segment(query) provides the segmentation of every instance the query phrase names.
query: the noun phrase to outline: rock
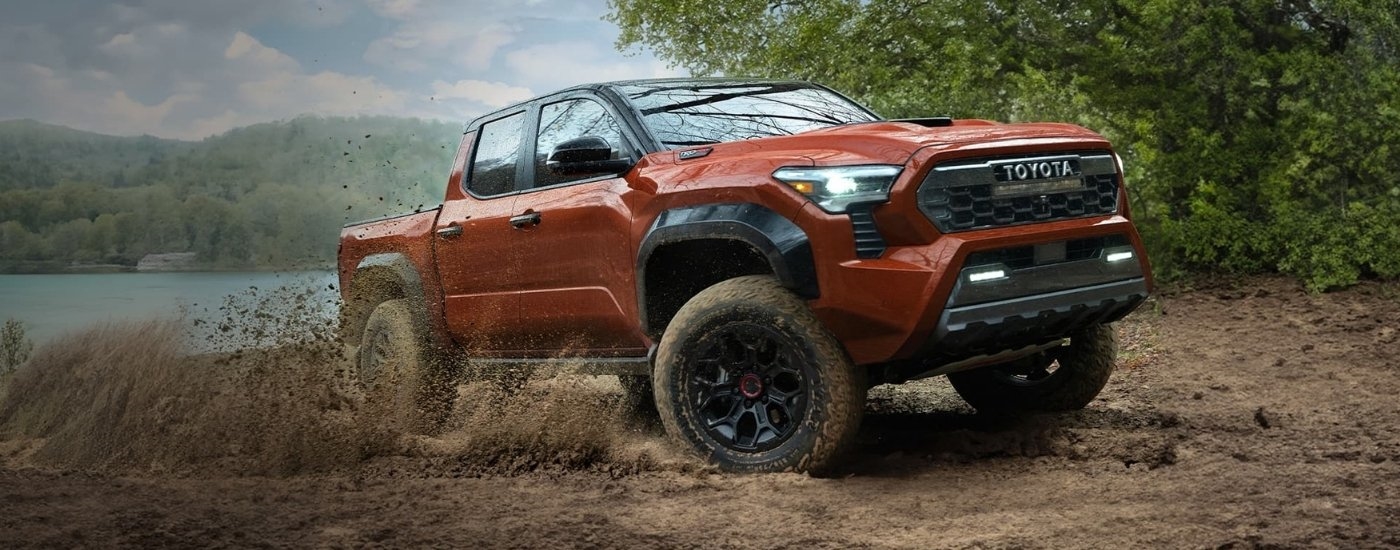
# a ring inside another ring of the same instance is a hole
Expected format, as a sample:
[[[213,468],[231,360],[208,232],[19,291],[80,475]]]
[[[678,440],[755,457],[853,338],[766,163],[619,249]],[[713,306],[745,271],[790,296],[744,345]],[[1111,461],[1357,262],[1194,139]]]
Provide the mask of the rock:
[[[1261,428],[1268,429],[1272,428],[1272,423],[1269,417],[1266,413],[1264,407],[1258,407],[1254,414],[1254,420]]]

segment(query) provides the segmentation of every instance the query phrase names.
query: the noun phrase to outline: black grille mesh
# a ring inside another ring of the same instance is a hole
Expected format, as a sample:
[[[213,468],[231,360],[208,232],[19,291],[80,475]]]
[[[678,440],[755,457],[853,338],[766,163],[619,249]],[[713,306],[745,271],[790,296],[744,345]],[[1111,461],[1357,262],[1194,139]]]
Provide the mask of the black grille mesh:
[[[1116,174],[1100,174],[1081,177],[1082,188],[1036,196],[1009,197],[999,198],[993,197],[993,183],[989,182],[960,186],[926,188],[922,194],[922,209],[943,233],[974,229],[1109,214],[1116,212],[1119,186]],[[924,185],[936,185],[936,182],[926,181]]]

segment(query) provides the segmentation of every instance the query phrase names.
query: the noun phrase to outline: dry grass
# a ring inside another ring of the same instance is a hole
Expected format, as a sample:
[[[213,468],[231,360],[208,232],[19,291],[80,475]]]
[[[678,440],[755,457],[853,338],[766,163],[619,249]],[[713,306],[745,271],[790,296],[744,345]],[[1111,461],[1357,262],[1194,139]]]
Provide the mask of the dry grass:
[[[289,473],[332,466],[359,456],[374,442],[369,430],[358,429],[347,415],[338,415],[332,381],[334,373],[333,355],[314,346],[223,355],[187,356],[180,349],[182,329],[171,320],[125,324],[104,324],[58,338],[38,349],[33,359],[15,374],[0,404],[0,433],[7,439],[34,439],[42,442],[31,458],[45,465],[75,468],[186,471],[202,466],[248,473]]]
[[[181,350],[182,329],[175,321],[153,321],[140,323],[103,324],[53,340],[37,350],[33,360],[14,374],[0,402],[0,438],[7,448],[30,448],[23,460],[29,465],[119,472],[189,475],[285,475],[376,468],[375,460],[407,455],[435,457],[443,472],[463,475],[514,474],[540,470],[601,469],[625,474],[655,466],[656,437],[640,436],[621,408],[616,385],[609,379],[575,376],[530,380],[508,390],[487,379],[458,386],[460,398],[445,432],[435,437],[414,437],[392,431],[345,389],[345,372],[351,365],[336,342],[314,338],[296,345],[214,354],[188,355]]]

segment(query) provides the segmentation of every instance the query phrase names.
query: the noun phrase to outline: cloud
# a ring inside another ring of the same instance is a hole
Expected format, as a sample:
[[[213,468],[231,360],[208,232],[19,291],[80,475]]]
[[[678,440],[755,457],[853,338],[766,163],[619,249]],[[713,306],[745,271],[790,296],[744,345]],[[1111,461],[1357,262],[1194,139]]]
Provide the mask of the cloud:
[[[236,3],[175,0],[127,0],[117,3],[93,2],[79,10],[69,2],[30,3],[0,19],[0,74],[9,75],[0,81],[0,119],[31,118],[100,132],[126,135],[146,133],[167,137],[198,138],[229,129],[233,125],[286,117],[322,108],[337,112],[355,112],[403,102],[402,96],[373,81],[337,79],[335,73],[308,73],[293,57],[263,44],[242,29],[270,20],[309,28],[344,21],[349,0],[247,0]],[[367,99],[344,100],[340,91],[326,89],[340,83],[365,91]]]
[[[484,70],[490,68],[498,50],[515,41],[519,29],[498,24],[482,29],[470,39],[455,60],[456,64],[470,70]]]
[[[32,64],[22,64],[12,73],[17,77],[9,84],[22,83],[22,89],[33,99],[53,108],[49,109],[50,116],[44,117],[46,121],[109,133],[132,134],[163,134],[161,123],[176,109],[199,99],[193,95],[180,93],[171,94],[158,103],[148,104],[133,99],[124,90],[110,90],[111,75],[97,71],[84,71],[63,75],[51,68]]]
[[[196,35],[174,24],[162,24],[115,35],[96,47],[108,50],[109,61],[117,70],[0,61],[0,70],[19,78],[0,80],[0,98],[17,100],[0,102],[0,118],[25,117],[111,134],[148,134],[191,139],[202,138],[238,126],[307,113],[333,115],[408,113],[431,116],[432,110],[414,105],[416,96],[383,83],[371,76],[346,74],[332,71],[307,71],[297,60],[241,31],[232,32],[220,47],[206,47],[196,43],[183,46],[191,55],[187,66],[177,62],[160,66],[166,48],[178,48],[181,41]],[[158,87],[132,80],[139,78],[159,79]],[[136,65],[157,66],[143,71],[129,68]]]
[[[208,127],[215,121],[240,125],[308,113],[332,115],[349,115],[402,112],[408,107],[411,95],[383,83],[371,76],[351,75],[332,71],[308,72],[292,58],[277,50],[266,46],[246,33],[237,32],[225,51],[224,56],[228,62],[227,69],[238,76],[228,109],[217,117],[195,120],[191,128]]]
[[[374,41],[365,51],[364,60],[381,67],[407,73],[423,73],[455,69],[477,72],[488,71],[494,67],[497,55],[508,45],[519,44],[532,37],[549,36],[562,32],[588,34],[595,40],[610,44],[615,37],[606,32],[613,27],[602,22],[600,16],[606,5],[602,0],[476,0],[464,3],[441,0],[364,0],[374,13],[398,22],[392,32]]]
[[[99,47],[104,51],[111,53],[119,52],[132,46],[136,39],[132,33],[122,33],[115,35],[111,40]]]
[[[366,4],[378,15],[395,19],[406,19],[411,17],[419,11],[421,4],[419,0],[366,0]]]
[[[490,68],[499,49],[515,40],[520,29],[494,22],[474,29],[457,21],[429,19],[404,22],[394,32],[371,43],[364,54],[365,61],[378,66],[398,71],[421,72],[451,68],[478,71]]]
[[[224,50],[224,58],[231,61],[249,63],[255,70],[266,71],[294,71],[299,69],[299,64],[290,57],[275,49],[264,46],[260,41],[241,31],[237,31],[230,45]]]
[[[305,113],[336,115],[347,115],[397,112],[407,107],[408,94],[380,83],[374,77],[349,75],[328,71],[312,74],[288,72],[270,73],[261,78],[249,80],[237,85],[237,96],[245,111],[264,120],[271,118],[284,118]]]
[[[202,138],[237,126],[309,113],[331,115],[384,114],[461,120],[546,92],[580,83],[676,74],[646,55],[626,59],[610,49],[617,30],[599,19],[604,0],[470,0],[241,0],[237,2],[191,2],[187,0],[66,0],[62,2],[30,2],[0,18],[0,22],[0,119],[29,118],[112,134],[128,135],[147,133],[164,137]]]
[[[87,13],[104,16],[105,21],[121,23],[152,21],[176,21],[194,24],[202,28],[245,28],[265,21],[282,21],[313,28],[322,28],[340,25],[352,14],[359,0],[241,0],[233,2],[177,0],[121,0],[117,2],[92,2],[107,7],[109,11],[105,14],[99,9],[89,9]],[[56,10],[65,10],[70,18],[79,11],[71,7],[73,0],[65,2],[50,2]]]
[[[478,103],[491,108],[498,108],[529,99],[535,95],[530,89],[497,82],[492,82],[477,80],[461,80],[454,83],[449,83],[439,80],[432,84],[433,96],[440,100],[463,100]]]
[[[453,74],[456,79],[501,82],[533,90],[551,90],[587,82],[680,75],[647,55],[626,58],[611,48],[618,30],[599,18],[606,5],[600,0],[583,2],[560,0],[477,0],[470,6],[434,0],[366,0],[373,10],[397,22],[390,33],[371,42],[364,53],[363,60],[405,77],[418,75],[433,82],[452,81],[441,77],[443,73]]]
[[[505,55],[505,64],[522,81],[548,84],[549,89],[561,88],[580,83],[648,78],[660,78],[678,76],[684,74],[656,60],[627,61],[591,42],[559,42],[540,44],[512,51]]]

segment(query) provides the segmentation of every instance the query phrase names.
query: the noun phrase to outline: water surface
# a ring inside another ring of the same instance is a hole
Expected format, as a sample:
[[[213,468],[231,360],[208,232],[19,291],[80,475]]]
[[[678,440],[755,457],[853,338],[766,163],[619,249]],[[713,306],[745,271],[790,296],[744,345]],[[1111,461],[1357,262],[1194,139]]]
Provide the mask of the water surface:
[[[208,341],[217,334],[233,334],[227,323],[259,315],[286,317],[292,308],[303,307],[297,314],[328,318],[334,315],[336,295],[334,271],[305,271],[300,272],[125,273],[85,274],[0,275],[0,320],[14,318],[23,321],[31,339],[40,343],[60,334],[103,321],[143,320],[160,317],[181,318],[191,327],[192,340]]]

